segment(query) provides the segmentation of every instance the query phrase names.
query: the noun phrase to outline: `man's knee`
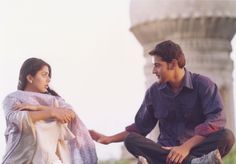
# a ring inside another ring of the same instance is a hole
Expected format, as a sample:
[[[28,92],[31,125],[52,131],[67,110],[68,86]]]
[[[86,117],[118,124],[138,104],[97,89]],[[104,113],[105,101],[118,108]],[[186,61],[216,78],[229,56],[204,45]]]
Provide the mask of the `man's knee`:
[[[235,140],[235,138],[232,131],[227,129],[224,129],[222,132],[222,138],[225,142],[226,144],[232,146],[234,144]]]
[[[124,144],[127,150],[132,154],[137,157],[140,155],[140,152],[138,144],[140,140],[143,136],[142,136],[136,133],[132,132],[125,138],[124,143]]]
[[[126,147],[128,149],[132,147],[134,147],[137,142],[138,138],[139,138],[142,136],[136,133],[132,132],[125,138],[124,143],[124,144]]]
[[[227,145],[230,145],[232,147],[235,141],[235,138],[233,132],[231,130],[225,129],[224,132],[225,130],[224,135],[224,137],[227,143]]]
[[[220,145],[219,149],[222,156],[223,157],[228,154],[233,146],[233,145],[235,141],[235,139],[232,131],[227,129],[225,129],[221,131],[221,138],[219,142],[220,142],[219,145]]]

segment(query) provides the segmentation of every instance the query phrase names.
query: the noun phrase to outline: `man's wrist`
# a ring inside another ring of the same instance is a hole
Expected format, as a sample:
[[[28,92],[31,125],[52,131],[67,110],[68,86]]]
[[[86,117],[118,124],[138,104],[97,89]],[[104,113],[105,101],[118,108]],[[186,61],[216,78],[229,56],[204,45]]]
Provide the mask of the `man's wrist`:
[[[115,140],[114,136],[107,136],[107,141],[110,143],[114,142]]]
[[[191,150],[193,147],[194,146],[189,143],[186,143],[186,142],[182,145],[189,150]]]

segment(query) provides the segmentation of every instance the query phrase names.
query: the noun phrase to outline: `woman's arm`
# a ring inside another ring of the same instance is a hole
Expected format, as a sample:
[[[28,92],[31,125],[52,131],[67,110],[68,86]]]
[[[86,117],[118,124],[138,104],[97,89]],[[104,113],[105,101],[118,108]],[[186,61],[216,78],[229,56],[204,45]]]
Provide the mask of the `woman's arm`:
[[[29,115],[32,121],[35,122],[41,120],[51,119],[55,119],[60,122],[62,123],[66,123],[70,122],[75,118],[75,114],[72,110],[63,108],[47,107],[49,106],[35,105],[21,104],[16,106],[16,110],[21,110],[28,111],[29,113]]]

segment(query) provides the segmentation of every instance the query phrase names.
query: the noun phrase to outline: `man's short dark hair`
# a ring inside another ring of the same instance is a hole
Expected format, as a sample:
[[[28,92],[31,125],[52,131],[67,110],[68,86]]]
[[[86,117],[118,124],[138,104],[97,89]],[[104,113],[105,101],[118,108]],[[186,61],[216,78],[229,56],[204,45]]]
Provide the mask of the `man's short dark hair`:
[[[156,45],[154,49],[148,53],[153,56],[160,56],[164,62],[170,63],[173,59],[176,59],[180,68],[183,68],[185,65],[185,57],[180,46],[172,41],[170,40],[166,40],[168,41],[164,41]]]

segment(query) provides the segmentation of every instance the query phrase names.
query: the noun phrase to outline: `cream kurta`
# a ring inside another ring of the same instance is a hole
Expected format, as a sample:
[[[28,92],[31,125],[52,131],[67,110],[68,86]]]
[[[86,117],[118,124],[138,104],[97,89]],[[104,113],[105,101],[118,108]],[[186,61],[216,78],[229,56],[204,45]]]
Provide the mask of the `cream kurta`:
[[[36,151],[34,155],[33,162],[33,164],[63,164],[70,164],[71,159],[70,158],[70,154],[68,144],[68,140],[75,138],[75,136],[71,133],[66,124],[61,124],[55,121],[48,122],[44,121],[39,121],[35,123],[35,127],[37,140],[37,146]]]

